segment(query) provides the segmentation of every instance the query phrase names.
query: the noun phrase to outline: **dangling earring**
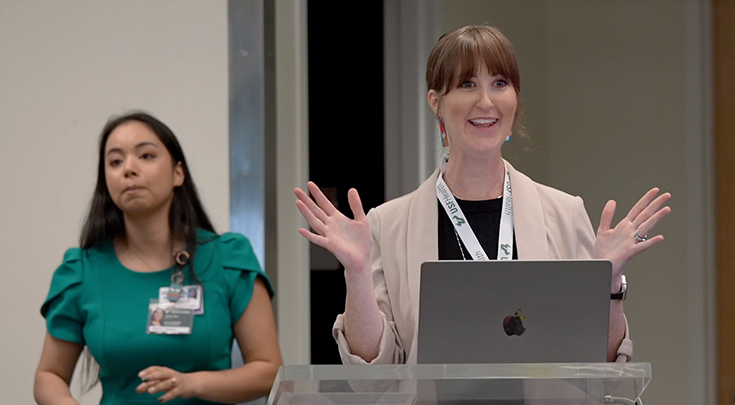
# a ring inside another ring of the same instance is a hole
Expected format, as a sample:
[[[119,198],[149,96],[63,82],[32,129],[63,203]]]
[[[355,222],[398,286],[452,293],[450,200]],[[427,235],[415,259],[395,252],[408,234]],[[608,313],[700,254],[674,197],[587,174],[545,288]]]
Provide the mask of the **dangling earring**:
[[[512,125],[509,133],[509,134],[506,138],[506,142],[510,142],[512,139]]]
[[[446,132],[445,125],[444,121],[440,113],[438,117],[439,119],[440,133],[442,144],[444,148],[448,147],[449,145],[448,137]]]

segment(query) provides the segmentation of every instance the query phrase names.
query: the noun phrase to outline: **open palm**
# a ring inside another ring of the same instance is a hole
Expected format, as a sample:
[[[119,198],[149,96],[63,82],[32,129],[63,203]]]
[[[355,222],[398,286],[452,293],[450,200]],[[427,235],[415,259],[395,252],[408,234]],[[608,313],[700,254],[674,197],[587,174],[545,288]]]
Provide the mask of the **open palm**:
[[[364,211],[357,191],[351,188],[348,192],[348,201],[355,219],[350,219],[337,210],[321,191],[314,182],[310,182],[306,185],[314,200],[303,190],[296,188],[294,192],[298,199],[296,205],[312,230],[300,228],[298,232],[311,242],[328,250],[340,261],[348,272],[357,272],[370,271],[370,254],[372,246],[372,238],[369,223]]]
[[[638,241],[635,237],[637,231],[640,236],[647,235],[664,216],[672,211],[668,206],[661,208],[671,197],[670,193],[665,193],[658,196],[659,188],[653,188],[646,193],[631,209],[626,217],[621,220],[615,227],[611,228],[612,220],[615,212],[616,204],[613,200],[608,201],[603,210],[594,248],[595,258],[610,260],[613,264],[613,281],[617,279],[622,273],[624,265],[638,254],[664,240],[663,235],[658,235],[643,241]]]

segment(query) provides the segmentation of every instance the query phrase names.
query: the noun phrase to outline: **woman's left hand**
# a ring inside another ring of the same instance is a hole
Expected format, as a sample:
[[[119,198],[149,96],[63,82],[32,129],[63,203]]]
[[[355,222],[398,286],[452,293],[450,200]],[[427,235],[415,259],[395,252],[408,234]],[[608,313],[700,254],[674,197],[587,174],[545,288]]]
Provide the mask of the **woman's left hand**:
[[[661,208],[672,196],[667,192],[659,195],[659,188],[653,188],[646,193],[632,208],[626,217],[621,220],[615,227],[611,228],[612,220],[615,212],[616,202],[612,200],[608,201],[603,210],[594,247],[595,258],[610,260],[613,264],[613,285],[619,285],[619,278],[626,263],[631,260],[634,256],[664,240],[663,235],[658,235],[648,238],[648,234],[662,218],[672,211],[668,206]]]
[[[152,366],[143,370],[138,374],[143,382],[135,389],[137,393],[143,393],[154,394],[164,392],[166,393],[157,399],[160,403],[164,403],[176,398],[181,398],[185,399],[195,397],[197,392],[196,379],[192,374],[181,373],[175,370],[166,367],[158,366]]]

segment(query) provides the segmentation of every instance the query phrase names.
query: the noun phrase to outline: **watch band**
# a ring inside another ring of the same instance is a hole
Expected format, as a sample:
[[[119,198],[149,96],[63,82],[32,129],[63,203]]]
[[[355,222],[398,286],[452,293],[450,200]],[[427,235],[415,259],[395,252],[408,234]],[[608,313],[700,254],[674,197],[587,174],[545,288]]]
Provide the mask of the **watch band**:
[[[625,275],[621,275],[621,287],[619,292],[617,293],[611,293],[610,298],[612,300],[622,300],[622,301],[626,300],[627,296],[627,282],[626,277]]]

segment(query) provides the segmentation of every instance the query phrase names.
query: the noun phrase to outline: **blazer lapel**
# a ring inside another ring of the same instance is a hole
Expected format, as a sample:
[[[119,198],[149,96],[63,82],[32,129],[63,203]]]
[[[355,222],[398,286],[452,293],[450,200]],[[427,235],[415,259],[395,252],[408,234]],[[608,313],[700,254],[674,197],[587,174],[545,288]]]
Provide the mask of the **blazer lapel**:
[[[420,280],[420,267],[423,262],[438,259],[438,213],[435,186],[439,170],[437,169],[430,178],[423,183],[417,190],[411,202],[407,226],[407,265],[409,289],[415,320],[418,320]]]
[[[541,200],[534,182],[529,178],[516,170],[511,164],[506,161],[511,181],[513,204],[513,214],[515,237],[517,245],[518,256],[519,260],[541,260],[549,258],[549,250],[547,240],[545,221]]]

